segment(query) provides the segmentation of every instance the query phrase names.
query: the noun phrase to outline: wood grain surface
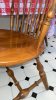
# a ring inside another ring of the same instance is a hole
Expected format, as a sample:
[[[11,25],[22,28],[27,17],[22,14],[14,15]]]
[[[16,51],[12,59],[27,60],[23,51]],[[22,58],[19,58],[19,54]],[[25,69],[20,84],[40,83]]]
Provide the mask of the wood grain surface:
[[[0,28],[0,66],[3,66],[1,67],[6,66],[11,66],[23,63],[29,60],[33,59],[38,56],[41,52],[43,52],[44,48],[45,47],[41,45],[41,46],[38,50],[37,47],[35,45],[37,41],[36,41],[31,37],[30,37],[27,35],[14,31],[6,30],[1,30]]]

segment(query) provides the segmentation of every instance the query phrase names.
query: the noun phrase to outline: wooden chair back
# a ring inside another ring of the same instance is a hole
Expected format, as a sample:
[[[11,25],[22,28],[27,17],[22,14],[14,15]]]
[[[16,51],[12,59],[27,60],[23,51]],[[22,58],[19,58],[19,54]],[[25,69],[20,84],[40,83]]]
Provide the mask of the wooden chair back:
[[[44,10],[43,8],[43,12],[41,18],[40,17],[40,14],[42,6],[43,0],[41,0],[41,2],[38,14],[37,13],[37,18],[36,19],[34,28],[32,36],[31,36],[31,32],[34,20],[34,19],[36,8],[38,1],[39,0],[36,0],[36,2],[33,14],[32,13],[31,23],[29,31],[29,34],[28,35],[32,37],[33,38],[37,41],[37,46],[38,48],[41,44],[43,40],[48,29],[49,28],[51,19],[54,17],[55,10],[56,0],[50,0],[49,6],[46,15],[45,12],[47,6],[48,0],[46,0]],[[12,0],[11,12],[10,23],[10,29],[12,32],[13,28],[14,16],[13,12],[14,14],[14,0]],[[27,19],[26,23],[27,21],[24,34],[27,35],[28,24],[30,18],[30,14],[32,2],[34,0],[31,0],[28,13],[27,18]],[[23,12],[21,23],[20,30],[21,34],[22,33],[22,29],[24,24],[25,12],[26,0],[25,0]],[[16,31],[18,31],[18,27],[19,15],[19,10],[20,0],[18,0],[18,9],[16,17]],[[39,23],[37,31],[36,31],[37,25]],[[34,38],[35,31],[36,33],[36,35]],[[45,18],[44,16],[45,14]],[[40,19],[39,21],[39,17]],[[40,30],[41,28],[41,32]]]

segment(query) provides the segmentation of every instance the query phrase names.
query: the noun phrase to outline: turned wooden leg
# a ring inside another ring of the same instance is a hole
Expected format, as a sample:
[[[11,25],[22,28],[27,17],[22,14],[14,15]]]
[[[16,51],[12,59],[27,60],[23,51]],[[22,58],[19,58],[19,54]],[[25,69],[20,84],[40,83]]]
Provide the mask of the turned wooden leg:
[[[6,67],[8,75],[12,78],[15,84],[20,91],[19,94],[12,100],[19,100],[25,98],[34,87],[39,85],[40,82],[42,82],[42,79],[37,80],[39,81],[35,81],[35,83],[28,88],[24,89],[21,88],[18,81],[15,79],[13,71],[7,67]]]
[[[39,58],[36,58],[37,64],[37,68],[39,72],[39,74],[41,78],[46,89],[47,91],[49,89],[47,81],[46,75],[43,69],[43,65],[40,63]]]
[[[39,81],[35,81],[35,83],[28,88],[21,90],[20,93],[12,100],[19,100],[25,98],[34,87],[38,86],[41,81],[42,83],[42,79],[37,80]]]
[[[39,67],[38,69],[40,72],[41,80],[40,78],[37,82],[36,80],[35,83],[28,88],[24,89],[21,88],[18,81],[15,79],[13,71],[11,70],[7,67],[6,67],[8,75],[12,78],[15,84],[20,91],[19,94],[12,100],[19,100],[25,98],[33,88],[39,85],[40,82],[41,84],[42,80],[45,86],[46,84],[46,89],[48,89],[47,84],[45,82],[47,81],[45,77],[45,74],[42,68],[42,70],[39,70]],[[37,58],[36,60],[38,60]],[[43,71],[43,72],[42,73],[42,71]]]
[[[46,46],[48,46],[47,37],[46,35],[44,39],[45,39]]]
[[[12,78],[15,84],[20,91],[22,90],[22,89],[19,84],[19,83],[14,76],[14,74],[12,70],[7,67],[6,67],[8,75]]]

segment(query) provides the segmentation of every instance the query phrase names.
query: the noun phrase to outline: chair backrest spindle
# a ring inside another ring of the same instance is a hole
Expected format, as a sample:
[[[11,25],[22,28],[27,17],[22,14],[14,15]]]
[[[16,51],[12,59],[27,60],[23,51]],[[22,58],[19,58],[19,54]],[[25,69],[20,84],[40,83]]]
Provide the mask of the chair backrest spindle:
[[[14,10],[14,0],[12,0],[11,12],[10,21],[10,28],[11,32],[13,30],[13,26],[14,14],[13,16]]]
[[[38,30],[37,30],[36,34],[35,39],[37,39],[41,26],[43,22],[45,12],[48,1],[49,0],[46,0],[45,6],[43,12],[43,13],[39,22]]]
[[[27,19],[27,21],[25,31],[25,35],[27,32],[28,25],[30,13],[31,8],[32,0],[31,0],[29,9]]]
[[[18,26],[19,16],[19,6],[20,0],[18,0],[18,9],[16,19],[16,32],[18,30]]]
[[[35,13],[38,0],[36,0],[36,2],[34,12],[32,16],[31,23],[30,29],[29,32],[29,36],[31,33],[32,27],[34,19],[34,17]]]
[[[37,25],[39,21],[40,13],[43,1],[44,0],[42,0],[40,6],[38,14],[36,19],[34,28],[33,33],[32,37],[33,35],[33,38],[36,30]]]
[[[26,0],[25,0],[23,12],[21,24],[20,31],[22,34],[22,30],[24,21],[25,9],[26,4]]]

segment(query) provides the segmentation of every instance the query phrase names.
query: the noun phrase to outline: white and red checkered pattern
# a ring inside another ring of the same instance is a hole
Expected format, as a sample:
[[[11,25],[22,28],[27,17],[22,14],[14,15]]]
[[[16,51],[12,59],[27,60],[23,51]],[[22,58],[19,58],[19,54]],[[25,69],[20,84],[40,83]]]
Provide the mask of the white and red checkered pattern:
[[[0,15],[10,15],[11,11],[10,11],[12,0],[0,0]],[[19,14],[22,14],[23,13],[23,9],[25,0],[20,0],[20,5]],[[14,14],[17,14],[18,2],[18,0],[14,0]],[[29,7],[30,3],[31,0],[27,0],[26,3],[25,14],[29,13],[28,12]],[[31,15],[33,13],[35,6],[36,0],[32,0]],[[37,14],[41,3],[41,0],[38,0],[38,2],[36,10],[36,14]],[[45,1],[47,0],[43,0],[42,8],[41,11],[42,14],[43,10],[43,9],[45,5]],[[46,10],[47,11],[49,4],[50,0],[48,0],[48,2]]]

